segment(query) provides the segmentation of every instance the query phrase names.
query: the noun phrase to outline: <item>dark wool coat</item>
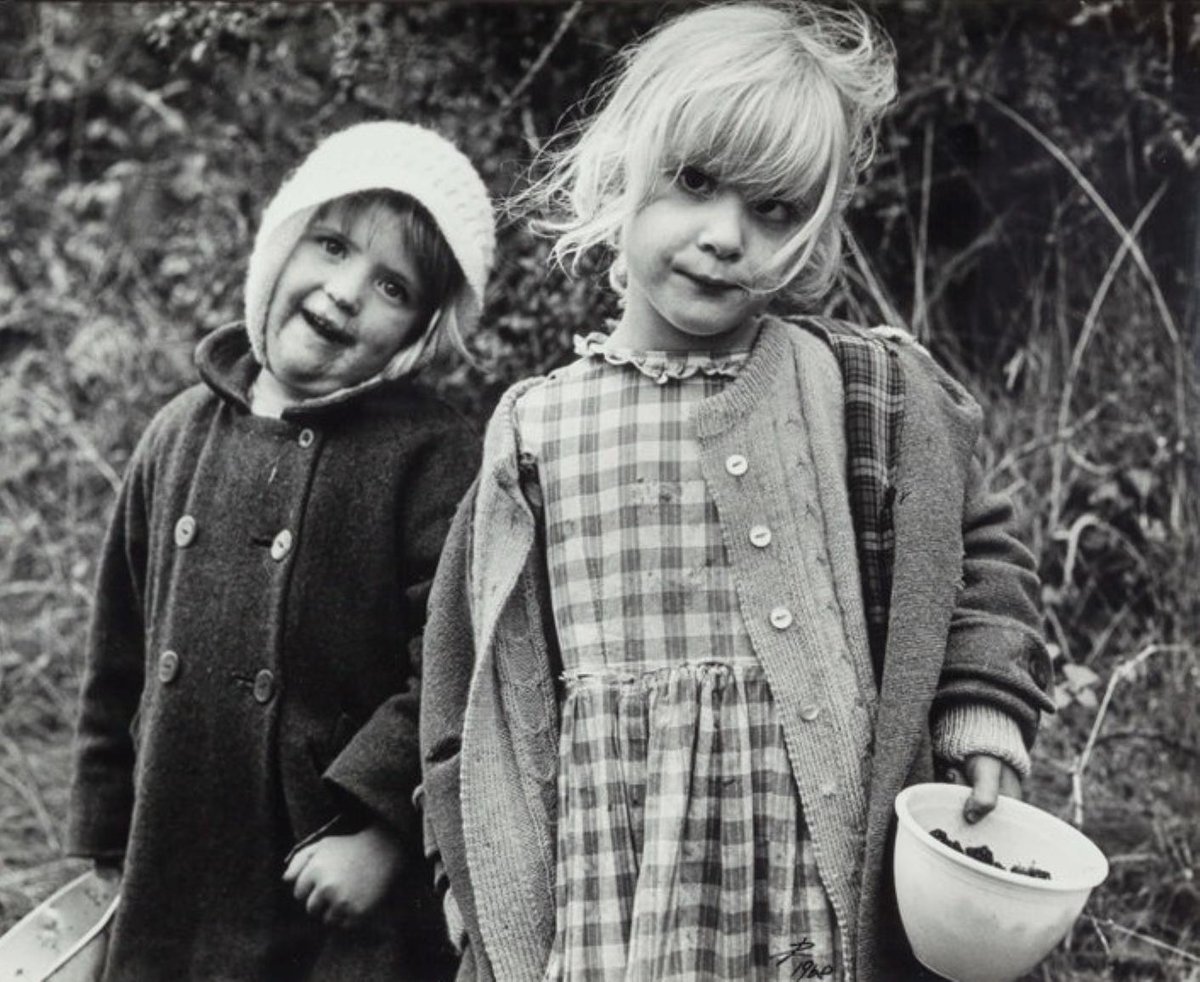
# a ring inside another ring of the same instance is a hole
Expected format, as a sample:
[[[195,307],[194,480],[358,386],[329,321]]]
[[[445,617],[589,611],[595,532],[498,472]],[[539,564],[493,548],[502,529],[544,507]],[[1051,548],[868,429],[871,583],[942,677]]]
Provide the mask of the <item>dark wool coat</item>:
[[[419,651],[428,587],[452,515],[477,466],[477,440],[457,414],[409,382],[389,383],[272,419],[249,414],[245,394],[256,371],[243,330],[234,326],[206,338],[196,354],[204,385],[192,387],[163,408],[146,431],[131,463],[103,551],[78,728],[69,841],[73,854],[124,861],[123,894],[112,937],[106,978],[120,980],[438,979],[454,969],[420,847],[419,819],[411,800],[420,778],[417,731]],[[405,842],[408,862],[394,895],[373,922],[353,932],[327,930],[305,914],[281,879],[289,850],[336,818],[349,826],[373,815],[391,827]]]

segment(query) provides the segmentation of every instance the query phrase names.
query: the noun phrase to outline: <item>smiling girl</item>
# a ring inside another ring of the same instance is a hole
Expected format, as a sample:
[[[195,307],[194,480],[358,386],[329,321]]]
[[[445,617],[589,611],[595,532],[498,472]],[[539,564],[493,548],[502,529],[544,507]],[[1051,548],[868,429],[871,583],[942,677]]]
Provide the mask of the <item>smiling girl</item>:
[[[1048,682],[1031,557],[1010,535],[1010,507],[985,491],[972,452],[980,431],[978,406],[913,343],[820,317],[780,318],[779,313],[811,310],[838,270],[843,210],[871,151],[873,126],[895,90],[892,49],[857,9],[745,3],[706,6],[670,21],[625,54],[602,105],[535,192],[560,260],[602,249],[623,308],[612,330],[576,340],[577,362],[509,390],[491,419],[478,486],[455,518],[431,597],[421,731],[432,850],[440,850],[467,937],[462,979],[922,979],[904,938],[886,873],[895,794],[906,784],[933,779],[935,759],[964,771],[973,785],[968,818],[987,813],[1000,790],[1018,793]]]
[[[489,198],[474,168],[451,144],[429,130],[395,121],[351,126],[322,142],[280,189],[263,215],[246,279],[246,322],[214,331],[196,349],[201,383],[178,396],[153,419],[130,464],[101,559],[75,753],[69,846],[122,880],[104,978],[116,980],[313,979],[438,978],[453,970],[453,955],[440,929],[412,796],[418,784],[417,677],[428,587],[454,506],[471,479],[478,449],[468,426],[413,378],[439,333],[469,331],[478,316],[494,248]]]

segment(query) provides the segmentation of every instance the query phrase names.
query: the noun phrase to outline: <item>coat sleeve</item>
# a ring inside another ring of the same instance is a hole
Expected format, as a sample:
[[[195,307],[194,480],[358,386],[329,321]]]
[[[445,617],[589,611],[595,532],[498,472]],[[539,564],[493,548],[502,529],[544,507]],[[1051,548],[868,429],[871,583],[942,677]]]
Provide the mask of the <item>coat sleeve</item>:
[[[934,703],[933,718],[952,718],[969,727],[971,718],[1000,741],[1004,716],[1014,721],[1027,748],[1033,744],[1041,711],[1054,712],[1053,702],[1047,694],[1052,678],[1051,663],[1041,631],[1038,606],[1039,586],[1033,556],[1015,536],[1013,507],[1007,497],[988,491],[978,459],[971,460],[964,501],[962,586],[951,619],[946,657]],[[960,728],[957,732],[961,756],[964,740],[983,740],[983,729],[973,736]],[[961,711],[979,706],[992,712],[965,713]]]
[[[456,424],[433,435],[407,464],[412,476],[406,483],[405,501],[399,504],[398,544],[405,573],[402,602],[410,634],[400,654],[399,689],[379,706],[325,771],[324,779],[349,808],[363,807],[409,842],[420,842],[419,818],[413,796],[420,782],[418,719],[423,642],[430,586],[454,511],[477,469],[479,452],[478,439],[465,423]]]
[[[99,860],[118,861],[124,858],[133,810],[136,717],[143,689],[145,636],[144,606],[149,550],[150,452],[151,437],[149,431],[135,451],[110,521],[100,558],[73,751],[73,774],[70,794],[67,852]]]

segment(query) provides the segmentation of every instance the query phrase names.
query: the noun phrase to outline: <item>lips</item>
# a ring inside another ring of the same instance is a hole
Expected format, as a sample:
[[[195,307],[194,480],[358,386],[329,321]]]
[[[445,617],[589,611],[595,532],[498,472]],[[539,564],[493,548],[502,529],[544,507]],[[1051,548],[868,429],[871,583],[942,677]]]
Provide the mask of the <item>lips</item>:
[[[683,269],[676,269],[676,272],[693,282],[706,292],[720,293],[742,289],[741,285],[735,282],[718,277],[713,277]]]
[[[318,336],[332,344],[348,347],[355,341],[354,336],[324,317],[301,306],[299,312],[301,316],[308,325]]]

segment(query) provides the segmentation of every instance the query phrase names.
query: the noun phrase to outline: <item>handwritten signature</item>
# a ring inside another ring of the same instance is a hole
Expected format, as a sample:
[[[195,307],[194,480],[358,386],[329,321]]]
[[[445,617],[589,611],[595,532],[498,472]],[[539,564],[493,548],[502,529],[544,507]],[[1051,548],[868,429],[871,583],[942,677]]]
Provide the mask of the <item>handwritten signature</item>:
[[[786,950],[771,955],[775,965],[780,966],[793,961],[789,978],[796,979],[823,979],[833,975],[835,971],[834,965],[830,964],[819,966],[812,960],[810,953],[816,944],[805,936],[800,941],[792,943]]]

